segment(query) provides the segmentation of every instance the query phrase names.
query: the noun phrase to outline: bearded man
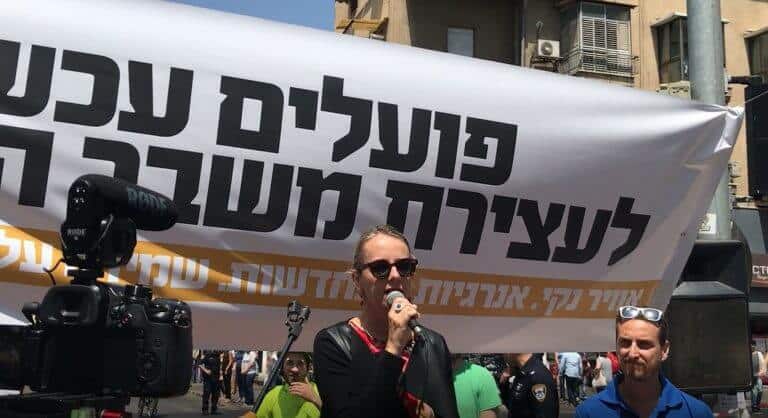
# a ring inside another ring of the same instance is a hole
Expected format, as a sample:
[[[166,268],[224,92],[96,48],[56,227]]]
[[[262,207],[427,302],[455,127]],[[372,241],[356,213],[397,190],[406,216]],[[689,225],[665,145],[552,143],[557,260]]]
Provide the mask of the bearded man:
[[[603,391],[580,404],[576,411],[576,417],[583,418],[639,417],[694,418],[710,418],[714,415],[703,402],[682,392],[660,373],[661,365],[668,357],[670,347],[668,322],[660,309],[629,306],[619,308],[616,320],[616,343],[621,371]]]

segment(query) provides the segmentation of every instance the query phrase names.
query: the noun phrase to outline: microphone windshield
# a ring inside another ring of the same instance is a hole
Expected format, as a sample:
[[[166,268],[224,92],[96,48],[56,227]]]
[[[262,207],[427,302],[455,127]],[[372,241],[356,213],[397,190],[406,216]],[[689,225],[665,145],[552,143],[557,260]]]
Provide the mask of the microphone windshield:
[[[121,179],[100,175],[89,174],[79,177],[70,188],[68,199],[67,218],[70,219],[70,208],[73,217],[78,211],[83,212],[84,208],[89,210],[83,216],[87,218],[95,218],[90,215],[93,211],[108,213],[113,213],[119,216],[131,218],[135,224],[137,229],[156,231],[160,231],[168,229],[174,225],[178,217],[178,210],[173,201],[161,194]]]
[[[391,307],[394,302],[395,299],[400,298],[405,298],[405,296],[403,292],[396,290],[395,291],[391,291],[386,297],[386,306]]]

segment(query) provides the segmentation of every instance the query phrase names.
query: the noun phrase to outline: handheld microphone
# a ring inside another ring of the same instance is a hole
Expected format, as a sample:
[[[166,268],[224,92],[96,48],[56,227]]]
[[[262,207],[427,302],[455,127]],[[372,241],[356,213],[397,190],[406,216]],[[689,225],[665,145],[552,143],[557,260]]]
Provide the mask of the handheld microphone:
[[[386,297],[386,305],[391,308],[393,304],[395,299],[400,298],[406,298],[404,294],[400,291],[395,290],[389,293]],[[408,322],[409,327],[418,337],[422,333],[423,329],[419,322],[415,318],[411,318]]]

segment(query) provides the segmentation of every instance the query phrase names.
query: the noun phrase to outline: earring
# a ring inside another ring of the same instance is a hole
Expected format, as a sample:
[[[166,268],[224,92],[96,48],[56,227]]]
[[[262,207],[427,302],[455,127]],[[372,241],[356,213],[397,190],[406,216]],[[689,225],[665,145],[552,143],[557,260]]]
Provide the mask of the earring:
[[[357,294],[360,298],[360,302],[359,302],[361,307],[365,305],[367,301],[366,297],[363,294],[358,287],[357,289],[356,287],[356,292]]]
[[[360,298],[359,303],[361,307],[365,305],[366,301],[366,299],[361,290],[358,281],[359,277],[354,273],[351,273],[351,276],[352,284],[354,288],[354,295],[358,296]]]

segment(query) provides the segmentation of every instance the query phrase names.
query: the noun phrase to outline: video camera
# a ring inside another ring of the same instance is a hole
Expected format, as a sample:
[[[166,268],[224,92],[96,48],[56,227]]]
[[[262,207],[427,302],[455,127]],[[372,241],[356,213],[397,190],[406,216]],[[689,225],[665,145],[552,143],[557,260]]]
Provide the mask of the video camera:
[[[190,307],[181,300],[153,298],[151,288],[139,285],[118,286],[97,281],[105,269],[126,264],[131,258],[136,242],[136,229],[160,231],[172,227],[178,215],[175,205],[166,197],[152,191],[118,179],[96,175],[84,175],[77,179],[69,188],[66,218],[61,227],[62,259],[72,268],[66,273],[74,278],[69,285],[57,285],[49,289],[40,303],[32,302],[24,304],[22,312],[32,325],[21,327],[5,327],[4,342],[0,343],[0,388],[20,390],[24,385],[39,393],[92,394],[120,394],[126,396],[168,397],[182,395],[188,391],[191,377],[192,325]]]

